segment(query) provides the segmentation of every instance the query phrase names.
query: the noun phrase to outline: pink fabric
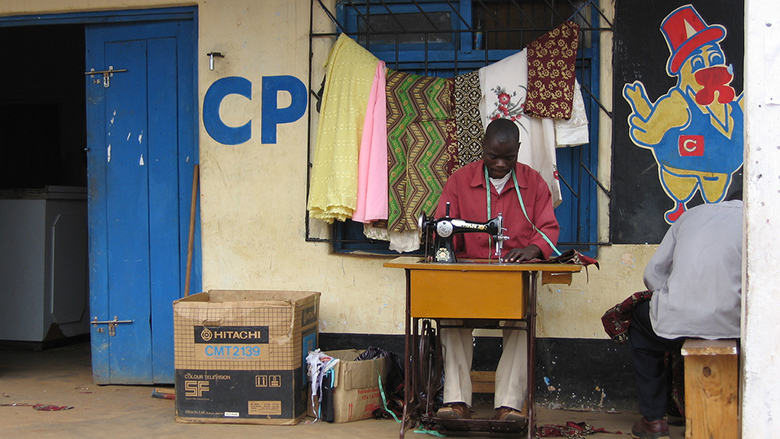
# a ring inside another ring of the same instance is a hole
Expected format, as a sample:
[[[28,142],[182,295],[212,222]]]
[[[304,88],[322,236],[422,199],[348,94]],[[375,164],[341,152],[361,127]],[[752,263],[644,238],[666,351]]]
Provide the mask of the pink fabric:
[[[436,218],[444,217],[446,202],[450,202],[450,217],[479,222],[487,222],[487,197],[484,173],[484,162],[480,160],[459,169],[450,177],[445,186],[436,211]],[[499,196],[491,183],[491,218],[496,217],[498,213],[503,213],[505,233],[509,238],[504,244],[505,253],[514,248],[523,248],[531,244],[537,245],[541,250],[545,259],[552,253],[552,249],[542,236],[533,230],[521,209],[511,177]],[[540,174],[528,166],[518,162],[515,169],[520,190],[526,210],[531,221],[555,243],[559,235],[559,226],[554,213],[549,189]],[[457,257],[469,259],[487,259],[493,249],[489,247],[488,234],[482,233],[463,233],[455,236],[454,243]]]
[[[381,60],[377,67],[368,103],[363,129],[358,162],[358,187],[356,207],[352,219],[357,222],[368,223],[374,220],[388,220],[388,175],[387,136],[386,95],[385,91],[386,83],[385,63]]]

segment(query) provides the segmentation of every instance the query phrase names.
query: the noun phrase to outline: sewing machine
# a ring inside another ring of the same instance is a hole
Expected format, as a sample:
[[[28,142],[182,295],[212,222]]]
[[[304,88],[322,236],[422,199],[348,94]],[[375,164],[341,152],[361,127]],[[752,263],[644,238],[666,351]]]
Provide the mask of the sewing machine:
[[[490,234],[495,241],[495,254],[499,263],[503,262],[502,254],[503,242],[509,238],[504,235],[503,218],[501,213],[496,217],[484,223],[473,222],[449,217],[450,203],[446,203],[445,217],[437,219],[427,217],[424,212],[419,216],[418,225],[421,235],[421,241],[425,249],[426,261],[430,255],[434,262],[453,263],[457,262],[453,247],[453,239],[456,234],[461,233],[481,232]]]

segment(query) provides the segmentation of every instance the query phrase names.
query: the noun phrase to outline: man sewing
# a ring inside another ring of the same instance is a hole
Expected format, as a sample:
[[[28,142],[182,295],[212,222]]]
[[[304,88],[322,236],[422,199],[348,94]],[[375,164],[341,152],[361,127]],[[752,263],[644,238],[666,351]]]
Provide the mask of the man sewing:
[[[628,336],[638,389],[640,413],[644,416],[632,426],[632,437],[642,439],[669,439],[669,429],[665,417],[668,397],[667,372],[664,362],[665,353],[672,350],[679,351],[686,338],[720,339],[740,337],[743,213],[742,193],[739,189],[724,202],[697,206],[684,213],[667,232],[644,272],[644,283],[652,294],[651,299],[634,306]]]
[[[549,188],[539,173],[516,160],[520,146],[518,127],[513,121],[498,118],[488,125],[483,142],[483,159],[465,166],[454,173],[446,183],[437,208],[436,217],[445,217],[446,203],[450,203],[449,217],[482,223],[502,213],[508,239],[504,242],[504,262],[518,262],[548,258],[559,235],[559,226],[554,214]],[[449,419],[469,419],[472,396],[472,388],[470,374],[473,355],[472,328],[442,328],[440,334],[443,350],[445,375],[443,407],[436,413],[438,417]],[[527,393],[527,339],[521,330],[503,329],[503,351],[496,371],[495,394],[495,419],[525,422],[527,411],[522,409]],[[460,259],[496,259],[489,234],[467,233],[454,236],[455,255]],[[490,294],[490,286],[486,285],[485,294]]]

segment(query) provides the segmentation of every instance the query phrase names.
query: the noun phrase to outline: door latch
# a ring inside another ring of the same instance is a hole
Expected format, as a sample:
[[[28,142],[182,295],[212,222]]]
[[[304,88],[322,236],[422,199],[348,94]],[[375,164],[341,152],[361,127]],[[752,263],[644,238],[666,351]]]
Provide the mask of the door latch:
[[[85,72],[85,75],[90,75],[91,78],[94,78],[94,75],[101,74],[103,75],[103,84],[105,88],[110,87],[110,77],[112,77],[114,73],[125,72],[128,70],[124,69],[114,69],[113,66],[109,66],[109,70],[97,71],[93,68],[89,71]],[[100,82],[99,77],[98,79],[93,79],[96,84]]]
[[[113,320],[105,321],[98,321],[98,317],[96,315],[91,322],[93,326],[97,328],[98,324],[108,324],[109,328],[109,335],[113,337],[116,335],[116,325],[122,323],[133,323],[133,320],[119,320],[116,315]],[[103,332],[103,328],[98,328],[98,332]]]

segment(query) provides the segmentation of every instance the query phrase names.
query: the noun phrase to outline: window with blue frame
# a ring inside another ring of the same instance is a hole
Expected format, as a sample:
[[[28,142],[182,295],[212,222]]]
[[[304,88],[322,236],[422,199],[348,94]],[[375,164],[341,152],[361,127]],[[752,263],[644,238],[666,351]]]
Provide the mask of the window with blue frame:
[[[390,69],[430,76],[450,77],[476,70],[513,54],[566,20],[577,21],[581,29],[576,71],[582,90],[589,121],[590,143],[584,145],[557,149],[557,165],[563,200],[555,210],[561,229],[558,246],[562,249],[575,248],[584,253],[594,253],[597,239],[597,193],[600,189],[596,179],[599,102],[599,54],[598,39],[600,13],[596,1],[514,0],[343,0],[338,2],[333,17],[340,32],[345,32],[387,64]],[[333,245],[336,252],[396,253],[389,250],[387,242],[370,240],[364,236],[362,224],[336,221],[333,227]]]

